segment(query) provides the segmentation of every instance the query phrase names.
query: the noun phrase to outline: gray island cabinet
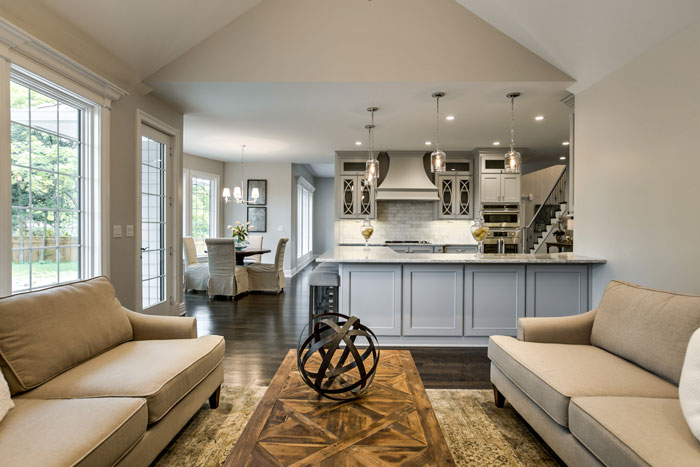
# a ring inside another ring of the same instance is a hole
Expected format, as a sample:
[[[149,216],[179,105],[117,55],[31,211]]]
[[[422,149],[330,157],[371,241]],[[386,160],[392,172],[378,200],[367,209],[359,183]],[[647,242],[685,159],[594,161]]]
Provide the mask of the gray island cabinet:
[[[477,256],[472,254],[430,253],[422,254],[397,252],[389,248],[378,246],[370,248],[339,246],[320,256],[316,261],[338,263],[341,277],[340,296],[340,312],[358,317],[380,337],[380,345],[459,346],[486,345],[490,334],[515,335],[517,330],[517,318],[527,316],[567,316],[588,311],[590,303],[590,270],[592,265],[602,263],[606,260],[576,256],[569,253],[536,255],[522,254]]]

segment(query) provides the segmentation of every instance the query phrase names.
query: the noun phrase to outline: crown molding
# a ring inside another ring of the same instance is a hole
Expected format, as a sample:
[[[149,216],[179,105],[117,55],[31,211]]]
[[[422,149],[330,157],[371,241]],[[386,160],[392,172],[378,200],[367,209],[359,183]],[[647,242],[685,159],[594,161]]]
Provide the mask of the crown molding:
[[[4,19],[0,17],[0,44],[5,46],[0,48],[0,57],[10,62],[15,62],[13,52],[37,63],[86,88],[93,93],[98,95],[109,101],[113,101],[128,94],[128,92],[98,75],[69,57],[53,48]]]

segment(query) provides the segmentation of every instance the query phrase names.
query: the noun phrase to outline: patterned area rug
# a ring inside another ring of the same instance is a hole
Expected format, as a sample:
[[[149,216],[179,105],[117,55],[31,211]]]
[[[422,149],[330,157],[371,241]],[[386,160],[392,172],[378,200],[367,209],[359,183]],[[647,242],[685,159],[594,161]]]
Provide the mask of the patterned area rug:
[[[503,409],[494,408],[491,390],[449,390],[427,389],[428,394],[446,439],[457,465],[462,466],[555,466],[559,464],[550,450],[527,426],[509,404]],[[222,465],[265,391],[266,387],[245,387],[224,385],[222,389],[220,407],[216,410],[210,410],[207,403],[200,410],[163,452],[154,464],[159,467],[174,466],[210,467]]]

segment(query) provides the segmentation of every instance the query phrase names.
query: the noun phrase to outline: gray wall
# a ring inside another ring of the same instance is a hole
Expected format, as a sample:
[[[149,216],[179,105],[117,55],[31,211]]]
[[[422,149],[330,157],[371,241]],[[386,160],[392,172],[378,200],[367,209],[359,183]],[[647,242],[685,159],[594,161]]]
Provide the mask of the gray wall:
[[[313,252],[316,257],[334,246],[334,199],[335,194],[334,179],[329,177],[317,177],[315,180],[314,206],[313,219],[314,226],[313,239]]]
[[[595,268],[593,276],[593,306],[597,304],[609,279],[621,279],[672,291],[700,294],[700,247],[697,242],[700,230],[700,160],[694,148],[700,129],[700,100],[696,94],[700,76],[700,22],[697,22],[634,60],[598,83],[576,96],[575,223],[575,252],[581,254],[606,258],[609,264]]]
[[[292,190],[292,163],[245,163],[245,179],[267,179],[267,232],[254,234],[263,236],[263,247],[273,251],[263,256],[262,261],[266,263],[273,263],[275,250],[279,239],[285,237],[290,238],[285,253],[284,268],[286,272],[292,269],[292,216],[290,194]],[[231,202],[223,206],[224,213],[223,218],[223,236],[230,236],[231,232],[225,227],[239,221],[245,223],[247,219],[247,210],[245,205],[239,205]],[[234,186],[239,186],[241,182],[241,163],[225,163],[224,170],[223,187],[229,187],[232,193]]]

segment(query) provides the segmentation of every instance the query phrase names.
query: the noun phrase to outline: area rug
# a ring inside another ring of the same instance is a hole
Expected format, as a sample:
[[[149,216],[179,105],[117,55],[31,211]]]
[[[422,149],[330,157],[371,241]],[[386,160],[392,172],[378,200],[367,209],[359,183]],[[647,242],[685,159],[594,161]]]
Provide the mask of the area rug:
[[[509,404],[503,409],[494,408],[491,390],[450,390],[428,389],[427,392],[457,466],[555,466],[559,464],[548,447],[531,431]],[[258,386],[246,387],[223,385],[220,405],[217,410],[211,410],[205,404],[153,464],[159,467],[172,466],[210,467],[222,465],[267,388]]]

